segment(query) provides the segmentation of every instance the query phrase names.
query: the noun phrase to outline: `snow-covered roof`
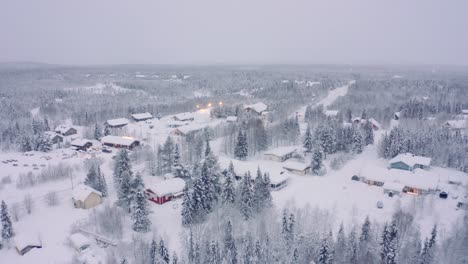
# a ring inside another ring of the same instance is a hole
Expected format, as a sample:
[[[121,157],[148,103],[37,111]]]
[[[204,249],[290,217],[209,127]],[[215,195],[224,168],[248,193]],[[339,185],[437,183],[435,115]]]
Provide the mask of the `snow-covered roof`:
[[[72,196],[75,201],[83,201],[92,193],[94,193],[100,196],[102,196],[102,193],[86,185],[82,184],[75,187],[72,193]]]
[[[16,248],[20,251],[24,249],[29,246],[42,246],[42,244],[37,233],[33,233],[23,232],[14,237],[15,244]]]
[[[154,186],[150,186],[149,189],[155,193],[158,197],[166,196],[167,195],[176,194],[182,192],[185,187],[186,184],[184,180],[180,178],[171,178],[158,183]]]
[[[383,188],[389,190],[393,191],[402,192],[405,186],[404,184],[397,182],[388,181],[384,183]]]
[[[189,132],[196,131],[200,130],[205,128],[206,125],[198,124],[188,124],[190,125],[181,126],[174,129],[180,132],[185,135],[189,133]]]
[[[290,178],[290,174],[286,173],[282,173],[284,174],[276,174],[270,175],[270,183],[275,185],[278,184],[282,183],[286,181]]]
[[[326,116],[337,116],[339,112],[338,110],[326,110],[325,113]]]
[[[109,144],[125,146],[129,146],[138,141],[138,140],[132,137],[117,136],[107,135],[109,136],[104,136],[101,140],[102,143],[105,144]]]
[[[181,113],[174,115],[174,119],[181,120],[181,121],[185,120],[194,119],[194,117],[193,113],[189,112],[184,112],[186,113]]]
[[[288,162],[284,162],[282,166],[283,166],[283,168],[292,170],[303,171],[309,168],[310,166],[309,164],[293,161],[286,161]]]
[[[55,132],[62,134],[66,133],[67,132],[71,129],[72,129],[74,128],[68,125],[60,125],[55,128]]]
[[[148,119],[154,118],[153,117],[150,113],[146,112],[145,113],[141,113],[133,114],[132,117],[137,120]]]
[[[237,117],[235,116],[229,116],[225,119],[229,122],[236,122],[237,121]]]
[[[52,140],[53,138],[57,136],[61,137],[63,136],[59,134],[52,131],[45,131],[44,134],[46,136],[50,139]]]
[[[368,166],[362,169],[359,175],[368,180],[372,180],[382,182],[384,182],[384,189],[386,185],[392,182],[396,182],[408,187],[412,187],[427,190],[431,189],[433,190],[437,189],[438,186],[442,184],[448,184],[449,179],[452,180],[458,180],[462,178],[464,174],[453,173],[450,177],[437,171],[427,171],[419,168],[412,171],[400,170],[388,169],[381,167]]]
[[[448,126],[453,129],[463,129],[467,128],[467,124],[466,120],[450,120],[446,122],[445,125]]]
[[[461,110],[462,114],[468,115],[468,109],[463,109]]]
[[[125,118],[119,118],[115,119],[111,119],[106,121],[106,123],[110,126],[120,126],[127,125],[129,122],[129,120]]]
[[[92,142],[86,139],[79,138],[74,140],[71,143],[72,146],[83,147],[88,143],[90,143]]]
[[[244,109],[251,109],[258,113],[261,113],[267,110],[268,106],[262,102],[259,102],[254,104],[248,105],[244,105]]]
[[[281,157],[296,151],[297,149],[297,147],[291,146],[287,146],[285,147],[280,147],[273,149],[270,150],[265,152],[264,155],[273,155],[279,157]]]
[[[398,162],[402,162],[412,167],[414,167],[416,164],[425,166],[429,166],[431,162],[431,158],[421,156],[417,156],[411,153],[402,153],[404,154],[400,154],[393,158],[389,161],[389,165]]]
[[[72,244],[75,248],[80,248],[84,246],[90,245],[90,240],[82,234],[80,233],[76,233],[71,235],[70,235],[69,239]]]

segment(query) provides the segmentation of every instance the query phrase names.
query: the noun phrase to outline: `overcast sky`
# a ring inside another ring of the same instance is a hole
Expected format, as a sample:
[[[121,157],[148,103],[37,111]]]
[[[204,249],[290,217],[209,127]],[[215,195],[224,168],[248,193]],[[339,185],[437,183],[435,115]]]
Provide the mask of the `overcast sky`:
[[[300,63],[407,64],[455,64],[468,65],[468,0],[242,0],[83,0],[75,1],[53,0],[0,0],[0,61],[32,61],[65,64],[124,64],[128,63],[147,64],[276,63]]]

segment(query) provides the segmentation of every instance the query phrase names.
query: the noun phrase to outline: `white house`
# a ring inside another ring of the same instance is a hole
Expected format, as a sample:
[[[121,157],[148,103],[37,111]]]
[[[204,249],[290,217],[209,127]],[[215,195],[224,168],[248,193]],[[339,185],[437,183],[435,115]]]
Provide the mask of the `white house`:
[[[70,126],[66,125],[60,125],[56,127],[54,131],[59,134],[63,136],[68,136],[70,135],[77,134],[77,130],[74,128]]]
[[[284,169],[289,172],[298,175],[305,175],[311,172],[311,168],[309,164],[293,161],[288,161],[283,163],[283,169]]]
[[[186,113],[180,113],[173,116],[173,119],[177,121],[192,121],[194,120],[194,116],[193,113],[189,112],[184,112]]]
[[[247,112],[252,112],[258,114],[256,115],[260,115],[264,112],[267,111],[268,107],[267,105],[262,102],[259,102],[254,104],[248,105],[244,105],[244,110]]]
[[[89,239],[87,237],[80,233],[75,233],[71,235],[70,235],[69,239],[71,247],[73,248],[79,253],[81,253],[89,249],[91,245],[91,243]]]
[[[140,121],[144,121],[150,119],[154,118],[153,117],[150,113],[146,112],[145,113],[141,113],[133,114],[131,116],[134,120],[138,122]]]
[[[101,204],[102,200],[102,193],[86,185],[82,184],[77,186],[76,186],[72,192],[72,198],[75,208],[89,209]]]
[[[116,119],[111,119],[106,121],[105,124],[106,125],[112,128],[120,128],[126,126],[129,122],[129,120],[125,118],[118,118]]]
[[[80,150],[85,151],[92,146],[92,142],[91,141],[86,139],[79,138],[74,140],[70,143],[73,148],[77,150]]]
[[[265,159],[275,161],[282,162],[291,158],[298,148],[294,147],[288,146],[286,147],[279,147],[268,151],[263,154]]]
[[[270,175],[270,185],[272,190],[276,191],[281,189],[287,186],[287,183],[290,177],[288,173],[282,173],[280,174],[276,174]]]

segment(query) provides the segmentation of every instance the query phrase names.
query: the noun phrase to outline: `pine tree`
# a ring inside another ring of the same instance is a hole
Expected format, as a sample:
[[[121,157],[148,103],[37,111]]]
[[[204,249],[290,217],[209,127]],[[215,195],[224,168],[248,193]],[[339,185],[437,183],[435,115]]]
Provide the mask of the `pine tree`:
[[[389,264],[394,264],[398,263],[398,236],[397,238],[398,232],[396,226],[396,222],[394,219],[390,225],[390,227],[387,223],[384,227],[384,229],[382,234],[381,251],[380,250],[381,259],[382,263]]]
[[[251,185],[251,179],[250,172],[249,172],[244,175],[242,182],[240,191],[241,195],[240,200],[240,210],[242,215],[245,220],[247,220],[252,216],[253,212],[253,195]]]
[[[169,263],[170,259],[169,253],[168,250],[165,245],[164,241],[161,239],[159,243],[158,252],[159,256],[163,259],[165,263]]]
[[[244,264],[253,264],[253,250],[252,239],[250,235],[249,233],[244,241],[244,247],[242,259]]]
[[[163,145],[161,155],[161,162],[162,160],[161,169],[162,173],[169,173],[172,171],[173,159],[174,147],[174,143],[171,137],[169,135]]]
[[[150,264],[157,264],[157,261],[159,257],[158,254],[158,247],[157,243],[153,238],[150,245]]]
[[[420,255],[420,264],[430,264],[433,262],[434,258],[434,253],[435,249],[434,248],[436,244],[437,230],[437,226],[434,226],[431,233],[431,237],[430,238],[425,240],[423,248]]]
[[[121,180],[117,194],[118,199],[117,200],[117,205],[122,207],[130,212],[131,207],[132,189],[132,185],[131,187],[132,180],[131,175],[128,171],[124,171],[121,175]]]
[[[89,186],[94,189],[99,191],[98,188],[99,181],[98,176],[96,171],[96,167],[93,163],[90,167],[84,182],[85,185]]]
[[[194,212],[194,219],[196,223],[198,223],[203,222],[208,211],[205,209],[207,208],[206,201],[206,189],[204,184],[203,183],[201,178],[195,178],[193,182],[193,186],[192,201]]]
[[[347,248],[346,237],[344,229],[343,223],[341,223],[339,229],[337,236],[337,239],[335,247],[335,257],[336,261],[338,264],[342,264],[346,263],[346,256]]]
[[[99,123],[95,123],[94,132],[94,139],[99,140],[100,140],[102,136],[101,127],[97,124]]]
[[[271,184],[269,175],[266,173],[264,174],[263,183],[263,192],[264,206],[268,208],[272,207],[273,205],[272,197],[271,192]]]
[[[236,264],[237,262],[237,251],[234,238],[233,239],[232,228],[232,224],[230,219],[228,219],[225,229],[224,234],[224,238],[223,242],[224,246],[223,254],[224,258],[224,262],[228,264]]]
[[[229,173],[226,175],[225,180],[223,185],[222,200],[223,204],[234,204],[235,202],[235,188],[231,177],[228,175]]]
[[[178,264],[178,258],[176,252],[173,252],[172,256],[173,254],[172,263],[170,264]]]
[[[105,125],[103,134],[105,135],[103,136],[107,136],[111,135],[111,130],[109,126],[107,125]]]
[[[367,215],[361,229],[361,234],[359,238],[358,251],[358,258],[359,262],[370,262],[372,259],[372,253],[370,248],[371,240],[371,224],[368,216]]]
[[[216,241],[211,241],[209,251],[209,263],[212,264],[220,264],[221,262],[219,258],[220,256],[218,247],[217,243],[214,242]]]
[[[108,190],[107,183],[105,177],[101,171],[99,166],[96,167],[97,183],[96,190],[100,191],[103,197],[107,197],[108,195]]]
[[[254,181],[253,192],[253,204],[254,210],[258,211],[257,212],[261,211],[264,207],[265,200],[264,193],[264,185],[262,173],[261,174],[260,168],[258,168],[257,173],[257,175]]]
[[[254,259],[253,263],[263,263],[263,251],[259,240],[257,240],[255,244],[254,253]]]
[[[324,238],[322,241],[319,252],[318,264],[329,264],[330,262],[330,249],[328,243],[328,239]]]
[[[178,144],[175,144],[173,156],[172,167],[172,174],[176,177],[185,177],[187,176],[185,172],[185,170],[181,163],[181,159],[180,155],[179,146]]]
[[[365,145],[369,145],[374,144],[374,133],[373,129],[372,124],[369,119],[368,119],[364,125],[363,129],[364,131],[364,141]]]
[[[6,204],[2,199],[0,215],[0,220],[2,228],[1,233],[1,237],[5,240],[7,240],[11,238],[15,235],[10,217],[8,211],[8,209]]]
[[[348,262],[345,263],[356,264],[358,263],[358,247],[356,231],[353,227],[352,231],[351,231],[348,239],[347,248],[346,258]]]
[[[183,191],[183,198],[181,214],[182,214],[182,222],[183,226],[187,227],[191,225],[193,223],[194,219],[194,213],[195,215],[192,199],[192,195],[189,190],[187,186],[186,186]]]
[[[323,175],[325,172],[325,167],[324,167],[322,159],[323,159],[323,152],[322,148],[320,144],[316,144],[313,151],[311,165],[312,173],[315,175]]]
[[[351,123],[352,123],[352,111],[348,108],[346,111],[346,122]]]
[[[365,109],[364,108],[361,115],[361,119],[364,120],[368,119],[367,110]]]
[[[363,149],[363,137],[361,132],[359,128],[354,127],[353,130],[353,137],[352,135],[353,141],[352,148],[353,152],[358,154],[362,153]]]
[[[299,257],[298,250],[296,247],[293,252],[293,257],[291,263],[294,264],[299,264]]]
[[[304,136],[303,146],[306,150],[306,152],[310,152],[312,151],[313,143],[312,133],[311,132],[310,125],[308,125]]]
[[[151,221],[149,218],[148,198],[147,197],[145,188],[142,180],[140,174],[137,174],[133,184],[134,192],[132,199],[132,208],[131,213],[132,211],[131,217],[133,221],[133,230],[137,232],[148,232],[151,228]]]
[[[238,133],[237,142],[234,150],[234,154],[236,158],[240,160],[244,160],[247,158],[248,154],[248,145],[247,140],[246,133],[243,133],[240,129]]]

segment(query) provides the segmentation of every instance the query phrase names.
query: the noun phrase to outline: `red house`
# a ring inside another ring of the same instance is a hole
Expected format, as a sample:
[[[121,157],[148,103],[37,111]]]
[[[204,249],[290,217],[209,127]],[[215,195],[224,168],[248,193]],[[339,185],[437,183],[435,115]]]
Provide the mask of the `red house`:
[[[158,183],[151,187],[146,189],[146,192],[150,201],[154,202],[158,204],[163,204],[167,202],[182,196],[183,194],[183,190],[185,187],[185,181],[179,178],[172,178]]]

